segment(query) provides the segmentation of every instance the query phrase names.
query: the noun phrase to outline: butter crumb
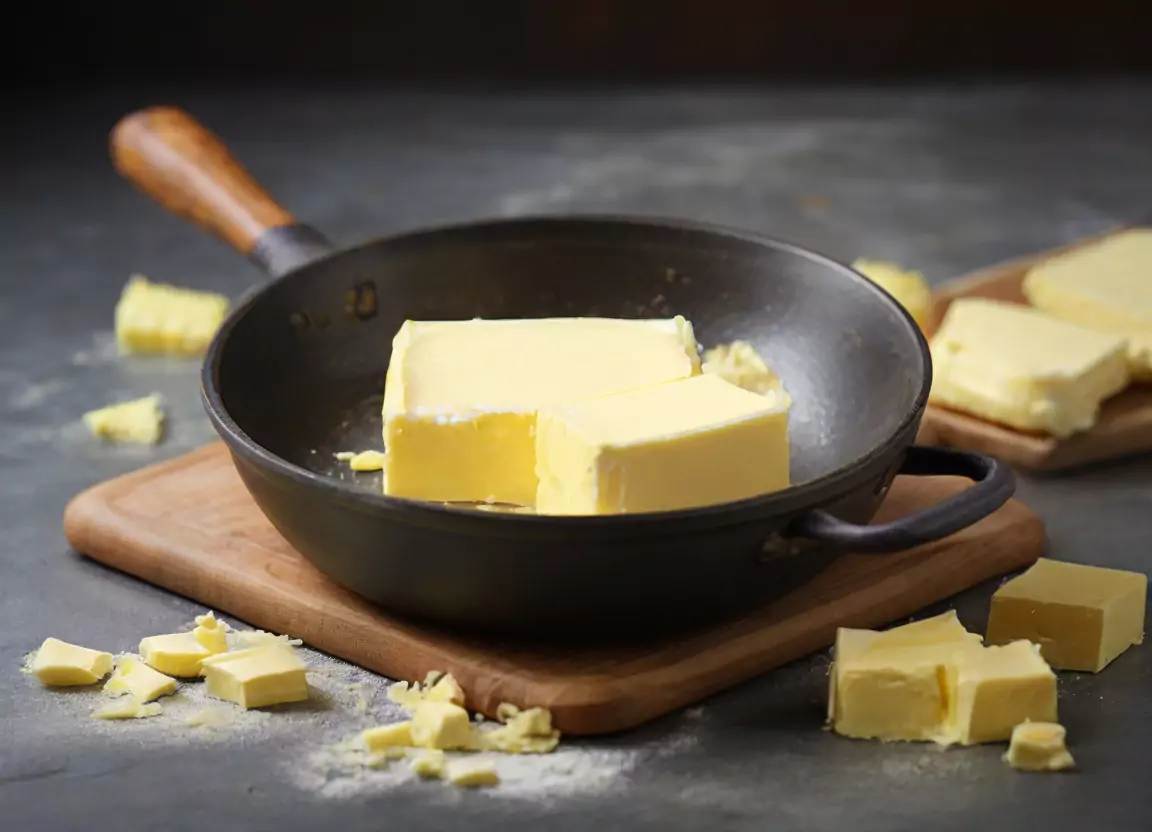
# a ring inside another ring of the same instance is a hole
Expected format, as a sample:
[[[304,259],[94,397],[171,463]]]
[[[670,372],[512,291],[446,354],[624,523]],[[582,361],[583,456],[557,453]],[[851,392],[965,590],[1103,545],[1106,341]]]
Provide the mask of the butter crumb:
[[[162,709],[159,703],[142,703],[133,699],[129,699],[117,702],[100,709],[91,714],[92,718],[107,720],[132,719],[139,719],[161,715]]]
[[[382,470],[385,463],[385,457],[382,452],[374,450],[369,450],[358,453],[349,461],[349,465],[352,470],[356,472],[372,472]]]
[[[128,694],[139,703],[148,703],[160,697],[174,693],[176,688],[176,680],[153,669],[137,656],[129,654],[119,657],[115,669],[103,688],[104,693],[113,696]]]
[[[479,744],[482,749],[515,754],[539,754],[550,753],[558,746],[561,735],[559,731],[553,728],[551,713],[546,709],[537,707],[521,710],[508,703],[504,703],[497,709],[497,714],[505,719],[504,725],[494,730],[483,732],[479,735]]]
[[[1025,722],[1015,726],[1012,732],[1009,748],[1002,758],[1014,768],[1023,771],[1042,772],[1061,771],[1073,768],[1075,763],[1065,744],[1066,729],[1058,723],[1044,722]]]
[[[437,779],[444,776],[445,768],[445,755],[442,750],[430,749],[412,761],[410,767],[413,772],[425,779]]]
[[[716,375],[731,383],[744,389],[761,395],[774,394],[778,396],[786,396],[782,381],[750,343],[737,340],[705,351],[703,358],[702,371],[706,374]]]
[[[197,641],[214,654],[228,651],[227,634],[230,629],[226,623],[216,619],[213,613],[210,611],[205,614],[195,618],[196,625],[193,630],[193,634]]]
[[[163,399],[158,393],[146,397],[103,407],[83,414],[82,419],[92,436],[109,442],[154,445],[160,441],[163,432],[164,414],[162,407]]]
[[[493,764],[488,762],[464,762],[450,764],[447,769],[447,780],[457,787],[470,788],[493,786],[499,784],[500,780],[497,772]]]

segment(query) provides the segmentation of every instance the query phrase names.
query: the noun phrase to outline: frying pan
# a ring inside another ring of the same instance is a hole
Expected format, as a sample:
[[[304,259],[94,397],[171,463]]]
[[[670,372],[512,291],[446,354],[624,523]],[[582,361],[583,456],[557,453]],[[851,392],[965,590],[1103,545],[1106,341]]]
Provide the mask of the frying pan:
[[[913,445],[931,383],[930,356],[918,327],[893,299],[851,269],[808,250],[755,233],[689,222],[618,217],[545,217],[477,222],[387,237],[341,250],[275,203],[208,130],[179,109],[155,108],[129,115],[112,131],[111,150],[118,171],[165,208],[214,234],[272,277],[237,303],[208,350],[202,373],[202,400],[256,504],[291,545],[335,581],[393,613],[459,629],[516,632],[544,638],[609,634],[624,636],[721,617],[779,597],[820,572],[842,551],[889,553],[945,537],[983,518],[1008,500],[1015,485],[1009,469],[985,455]],[[793,487],[736,503],[670,512],[599,517],[552,517],[496,512],[385,497],[378,477],[354,476],[332,458],[335,452],[381,447],[380,402],[392,339],[403,320],[568,316],[663,317],[680,313],[692,321],[703,345],[744,338],[765,354],[794,398],[791,427]],[[938,505],[883,525],[866,525],[896,475],[961,475],[976,484]]]

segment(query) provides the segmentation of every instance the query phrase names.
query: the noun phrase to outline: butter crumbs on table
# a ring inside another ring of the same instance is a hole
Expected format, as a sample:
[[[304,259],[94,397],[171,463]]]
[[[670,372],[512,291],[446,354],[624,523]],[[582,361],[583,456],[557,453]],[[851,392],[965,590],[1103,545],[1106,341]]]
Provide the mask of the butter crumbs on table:
[[[1027,571],[1002,586],[993,594],[986,638],[993,645],[1023,638],[1035,643],[1048,664],[1057,669],[1098,672],[1131,646],[1142,643],[1144,634],[1148,578],[1140,573],[1044,559],[1040,559]]]
[[[164,421],[163,400],[158,393],[146,397],[107,406],[83,414],[82,419],[92,436],[109,442],[156,445],[162,437]]]

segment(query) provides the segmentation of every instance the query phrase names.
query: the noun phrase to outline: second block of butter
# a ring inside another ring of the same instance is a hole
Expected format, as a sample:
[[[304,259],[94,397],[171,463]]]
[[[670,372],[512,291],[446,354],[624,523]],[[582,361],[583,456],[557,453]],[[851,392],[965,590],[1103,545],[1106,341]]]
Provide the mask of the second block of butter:
[[[660,511],[703,506],[748,498],[786,488],[789,482],[788,402],[775,394],[757,395],[710,374],[540,411],[536,434],[537,512],[544,514],[592,515]]]
[[[384,394],[385,494],[432,501],[497,502],[533,506],[537,488],[534,432],[539,408],[632,390],[699,374],[698,350],[690,323],[682,318],[663,320],[623,320],[588,318],[405,322],[394,340]]]

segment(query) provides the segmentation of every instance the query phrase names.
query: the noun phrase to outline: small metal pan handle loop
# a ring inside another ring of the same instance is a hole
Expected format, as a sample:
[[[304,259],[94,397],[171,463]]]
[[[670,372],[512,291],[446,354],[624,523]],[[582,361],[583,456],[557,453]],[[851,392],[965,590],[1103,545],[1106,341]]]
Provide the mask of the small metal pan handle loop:
[[[961,476],[975,481],[974,486],[938,504],[890,522],[876,525],[859,525],[843,521],[822,510],[815,510],[801,515],[790,524],[789,534],[818,541],[850,552],[884,554],[904,550],[943,538],[970,526],[994,512],[1010,499],[1015,489],[1015,478],[1007,465],[987,455],[936,447],[913,446],[908,450],[898,474],[914,476]]]

